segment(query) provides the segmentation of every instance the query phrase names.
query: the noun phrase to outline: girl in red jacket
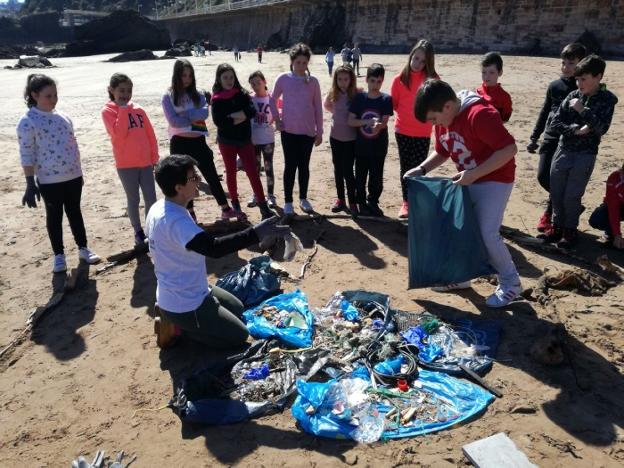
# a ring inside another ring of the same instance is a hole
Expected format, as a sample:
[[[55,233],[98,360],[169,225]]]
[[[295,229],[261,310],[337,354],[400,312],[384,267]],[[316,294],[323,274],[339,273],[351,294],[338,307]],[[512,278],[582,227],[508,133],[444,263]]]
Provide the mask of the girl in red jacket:
[[[111,76],[108,91],[110,100],[104,107],[101,112],[105,127],[111,139],[117,171],[127,198],[127,210],[130,221],[135,233],[135,245],[142,244],[146,238],[143,230],[139,212],[140,190],[143,194],[146,217],[150,208],[156,200],[153,167],[159,160],[158,146],[154,131],[150,121],[144,109],[131,101],[133,84],[128,75],[116,73]]]
[[[399,218],[408,218],[407,184],[403,176],[407,171],[420,165],[428,157],[432,127],[430,122],[420,123],[414,116],[414,103],[416,94],[426,79],[431,78],[439,79],[435,69],[435,63],[434,48],[429,41],[423,39],[418,41],[410,53],[407,63],[399,75],[394,78],[391,87],[391,93],[394,111],[396,115],[395,128],[395,133],[399,154],[403,202],[398,214]]]

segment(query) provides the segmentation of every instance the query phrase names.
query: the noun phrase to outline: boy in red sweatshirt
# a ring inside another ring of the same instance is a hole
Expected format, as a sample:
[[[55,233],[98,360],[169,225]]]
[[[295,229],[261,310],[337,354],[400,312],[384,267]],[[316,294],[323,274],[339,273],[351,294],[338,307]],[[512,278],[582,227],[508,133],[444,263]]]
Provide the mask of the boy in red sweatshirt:
[[[512,102],[511,97],[502,87],[498,82],[503,73],[503,60],[499,53],[495,52],[488,52],[483,58],[481,63],[483,84],[475,91],[481,96],[485,98],[492,105],[497,109],[501,116],[503,122],[509,121],[512,113]]]
[[[140,196],[138,190],[142,190],[146,216],[151,206],[156,202],[156,198],[153,168],[159,159],[158,146],[153,128],[145,110],[131,101],[133,83],[127,75],[116,73],[111,76],[108,92],[110,100],[101,111],[102,118],[106,129],[111,139],[117,171],[127,198],[127,210],[130,221],[135,233],[135,245],[143,244],[146,239],[142,226],[139,210]]]
[[[589,224],[594,228],[604,231],[608,243],[618,249],[624,248],[624,240],[621,232],[620,223],[624,218],[624,164],[621,168],[614,172],[608,177],[606,185],[606,194],[602,204],[594,210],[589,220]]]

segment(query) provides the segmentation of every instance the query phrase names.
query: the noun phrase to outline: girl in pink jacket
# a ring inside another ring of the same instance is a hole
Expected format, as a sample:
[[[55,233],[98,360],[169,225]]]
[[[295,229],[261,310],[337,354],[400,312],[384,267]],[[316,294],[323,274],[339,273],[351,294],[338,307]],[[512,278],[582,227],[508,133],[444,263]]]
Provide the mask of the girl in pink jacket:
[[[139,190],[143,193],[146,217],[150,208],[156,200],[153,167],[159,160],[158,145],[153,128],[145,110],[131,101],[133,84],[128,76],[120,73],[116,73],[111,76],[108,92],[110,100],[101,111],[103,121],[106,129],[111,139],[117,171],[127,198],[127,210],[130,221],[135,233],[135,244],[142,244],[146,238],[142,226],[139,210],[140,195]]]

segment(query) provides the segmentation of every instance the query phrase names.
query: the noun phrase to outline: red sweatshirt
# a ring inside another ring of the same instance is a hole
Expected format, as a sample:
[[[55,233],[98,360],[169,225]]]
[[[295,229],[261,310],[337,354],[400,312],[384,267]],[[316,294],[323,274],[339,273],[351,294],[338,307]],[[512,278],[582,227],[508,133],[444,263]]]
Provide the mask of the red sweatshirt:
[[[506,122],[510,119],[512,112],[512,102],[511,97],[502,87],[498,82],[495,86],[488,86],[484,83],[475,91],[480,95],[490,102],[499,112],[503,121]]]
[[[102,118],[107,131],[111,139],[115,161],[117,168],[142,168],[156,164],[159,158],[157,141],[151,123],[144,110],[139,106],[131,102],[126,106],[121,107],[110,100],[101,111]]]
[[[436,138],[435,147],[436,152],[445,157],[450,157],[456,165],[458,171],[472,169],[482,164],[491,157],[493,153],[515,142],[513,136],[508,132],[495,108],[475,93],[470,91],[461,91],[457,93],[461,104],[460,111],[447,129],[437,124],[434,128]],[[501,167],[475,181],[475,183],[490,181],[506,183],[513,183],[515,175],[515,157]]]
[[[608,177],[607,182],[606,194],[604,198],[604,201],[607,206],[609,222],[613,236],[621,236],[620,219],[621,206],[624,204],[624,177],[621,170],[617,170]]]

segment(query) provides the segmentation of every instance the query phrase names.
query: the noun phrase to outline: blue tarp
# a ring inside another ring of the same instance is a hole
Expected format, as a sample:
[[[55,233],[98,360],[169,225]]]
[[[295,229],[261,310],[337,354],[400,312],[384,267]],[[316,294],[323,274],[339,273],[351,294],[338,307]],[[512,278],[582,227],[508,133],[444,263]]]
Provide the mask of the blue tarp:
[[[442,402],[442,408],[447,407],[451,404],[454,416],[446,419],[442,416],[438,422],[414,420],[412,425],[393,428],[388,424],[382,435],[381,439],[389,439],[411,437],[443,430],[467,421],[483,412],[494,399],[493,395],[479,387],[467,381],[458,379],[442,373],[420,370],[418,380],[422,385],[422,391],[426,391]],[[330,385],[337,381],[333,379],[324,383],[297,381],[298,395],[292,407],[292,414],[306,432],[318,436],[337,439],[349,439],[356,426],[329,411],[325,401],[329,395]],[[369,379],[367,369],[358,369],[347,377]],[[392,408],[381,403],[376,406],[380,413],[385,414]],[[317,410],[313,414],[309,414],[305,411],[311,406]]]
[[[303,292],[297,290],[293,292],[286,293],[270,298],[257,306],[244,312],[243,316],[250,334],[255,338],[275,338],[284,344],[296,348],[307,348],[312,346],[313,335],[314,331],[314,320],[313,315],[309,308],[307,297]],[[297,319],[306,327],[302,328],[285,324],[278,325],[261,315],[256,315],[256,312],[267,306],[273,306],[277,308],[278,312],[283,310],[298,315]]]
[[[454,185],[451,179],[420,177],[408,179],[409,203],[410,211],[408,230],[409,288],[420,288],[461,282],[494,272],[487,260],[487,255],[477,223],[467,187]]]

